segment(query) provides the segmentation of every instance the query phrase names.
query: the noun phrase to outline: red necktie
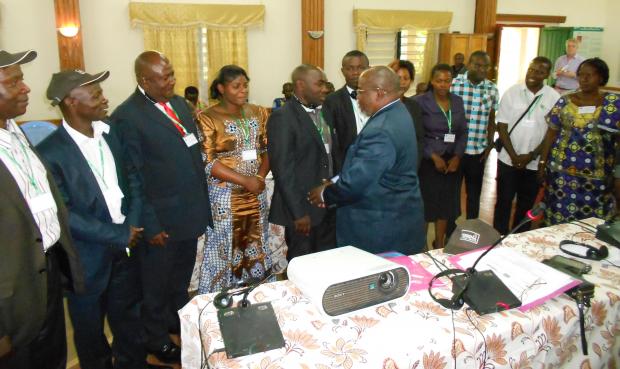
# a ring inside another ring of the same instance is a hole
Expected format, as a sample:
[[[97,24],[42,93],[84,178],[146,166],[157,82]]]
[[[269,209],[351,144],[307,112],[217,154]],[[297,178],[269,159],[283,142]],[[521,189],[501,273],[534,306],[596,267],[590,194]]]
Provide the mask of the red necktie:
[[[175,111],[169,107],[167,103],[158,102],[159,105],[163,107],[164,110],[175,126],[175,128],[179,131],[182,136],[185,136],[186,132],[184,128],[180,125],[180,120]]]

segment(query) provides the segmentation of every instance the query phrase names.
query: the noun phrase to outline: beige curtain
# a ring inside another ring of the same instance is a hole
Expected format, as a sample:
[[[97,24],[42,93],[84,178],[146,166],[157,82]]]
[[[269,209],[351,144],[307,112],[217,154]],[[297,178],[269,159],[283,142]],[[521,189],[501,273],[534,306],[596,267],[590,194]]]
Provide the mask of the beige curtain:
[[[213,81],[217,73],[222,66],[230,64],[234,64],[244,68],[247,72],[248,66],[247,45],[246,28],[239,28],[237,29],[207,29],[208,57],[208,80]]]
[[[437,64],[438,58],[439,34],[442,33],[447,32],[447,27],[442,30],[438,30],[428,31],[427,38],[424,49],[424,57],[423,66],[421,74],[423,82],[428,82],[430,79],[430,74],[433,67]]]
[[[234,5],[212,4],[185,4],[153,3],[131,2],[129,6],[130,18],[133,26],[143,25],[156,26],[205,26],[211,28],[232,28],[247,27],[257,25],[262,25],[264,17],[265,9],[265,5]]]
[[[172,27],[157,28],[147,26],[143,27],[145,47],[146,50],[156,50],[165,54],[173,65],[176,79],[175,92],[182,96],[185,87],[192,85],[197,87],[199,70],[198,67],[198,29],[195,27],[180,27],[176,28]]]

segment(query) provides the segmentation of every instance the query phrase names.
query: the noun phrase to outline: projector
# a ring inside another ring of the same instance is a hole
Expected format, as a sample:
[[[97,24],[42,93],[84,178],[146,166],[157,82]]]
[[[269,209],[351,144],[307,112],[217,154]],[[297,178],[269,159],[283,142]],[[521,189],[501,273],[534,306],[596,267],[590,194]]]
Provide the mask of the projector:
[[[287,272],[289,280],[293,282],[313,303],[323,314],[330,316],[336,316],[349,313],[364,308],[384,303],[404,296],[408,292],[410,279],[408,270],[403,266],[352,246],[342,247],[293,258],[289,263]]]

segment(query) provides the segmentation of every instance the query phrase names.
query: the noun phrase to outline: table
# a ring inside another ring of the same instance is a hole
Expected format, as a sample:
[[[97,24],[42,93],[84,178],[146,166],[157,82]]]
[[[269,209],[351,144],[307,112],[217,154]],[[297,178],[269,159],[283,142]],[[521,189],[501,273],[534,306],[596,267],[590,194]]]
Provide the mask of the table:
[[[581,351],[578,310],[574,300],[562,295],[526,312],[513,310],[479,316],[475,312],[464,309],[452,312],[433,302],[426,291],[413,292],[396,301],[358,311],[344,317],[330,318],[322,316],[289,280],[262,285],[251,293],[251,300],[257,302],[271,301],[286,342],[285,348],[230,360],[221,352],[212,352],[223,347],[215,308],[212,303],[213,294],[197,296],[180,310],[183,369],[201,368],[201,340],[211,368],[277,369],[282,368],[323,369],[332,368],[436,369],[455,368],[494,368],[611,368],[620,366],[620,269],[598,262],[591,262],[593,270],[586,278],[596,284],[596,294],[586,315],[586,328],[589,356],[584,356]],[[512,247],[540,260],[559,254],[558,243],[565,238],[596,245],[604,245],[579,225],[565,224],[509,236],[500,247]],[[427,255],[411,256],[435,274],[438,270]],[[449,285],[437,290],[438,295],[450,296]],[[438,249],[434,255],[447,264],[446,256]],[[601,220],[587,219],[589,224],[598,224]],[[198,325],[199,320],[202,336],[200,340]]]

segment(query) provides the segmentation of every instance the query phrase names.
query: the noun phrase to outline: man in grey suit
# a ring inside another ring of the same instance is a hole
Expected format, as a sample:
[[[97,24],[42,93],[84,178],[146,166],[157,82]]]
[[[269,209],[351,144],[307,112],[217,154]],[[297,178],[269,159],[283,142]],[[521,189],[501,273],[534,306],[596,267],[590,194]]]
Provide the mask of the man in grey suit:
[[[33,51],[11,54],[1,49],[0,54],[0,189],[0,315],[0,368],[22,369],[39,368],[64,369],[66,365],[66,340],[61,281],[78,293],[83,291],[83,277],[77,253],[70,239],[66,211],[60,194],[54,184],[53,179],[14,120],[18,116],[26,112],[29,89],[24,80],[20,65],[31,61],[38,55]]]
[[[292,74],[292,80],[294,87],[294,94],[290,101],[281,108],[273,112],[267,123],[268,145],[268,153],[275,184],[269,219],[271,223],[285,226],[285,238],[288,246],[287,259],[330,248],[335,246],[335,211],[313,207],[306,201],[306,194],[310,189],[333,175],[333,162],[332,157],[335,141],[330,127],[324,119],[320,107],[325,89],[326,77],[320,69],[311,65],[304,64],[297,67]]]
[[[395,250],[405,254],[414,254],[421,251],[425,243],[423,208],[417,173],[417,146],[412,118],[399,97],[399,77],[389,68],[381,66],[369,69],[360,76],[357,96],[361,108],[370,118],[348,150],[342,170],[337,178],[313,189],[308,195],[309,202],[320,207],[337,207],[337,246],[352,245],[373,253]]]

